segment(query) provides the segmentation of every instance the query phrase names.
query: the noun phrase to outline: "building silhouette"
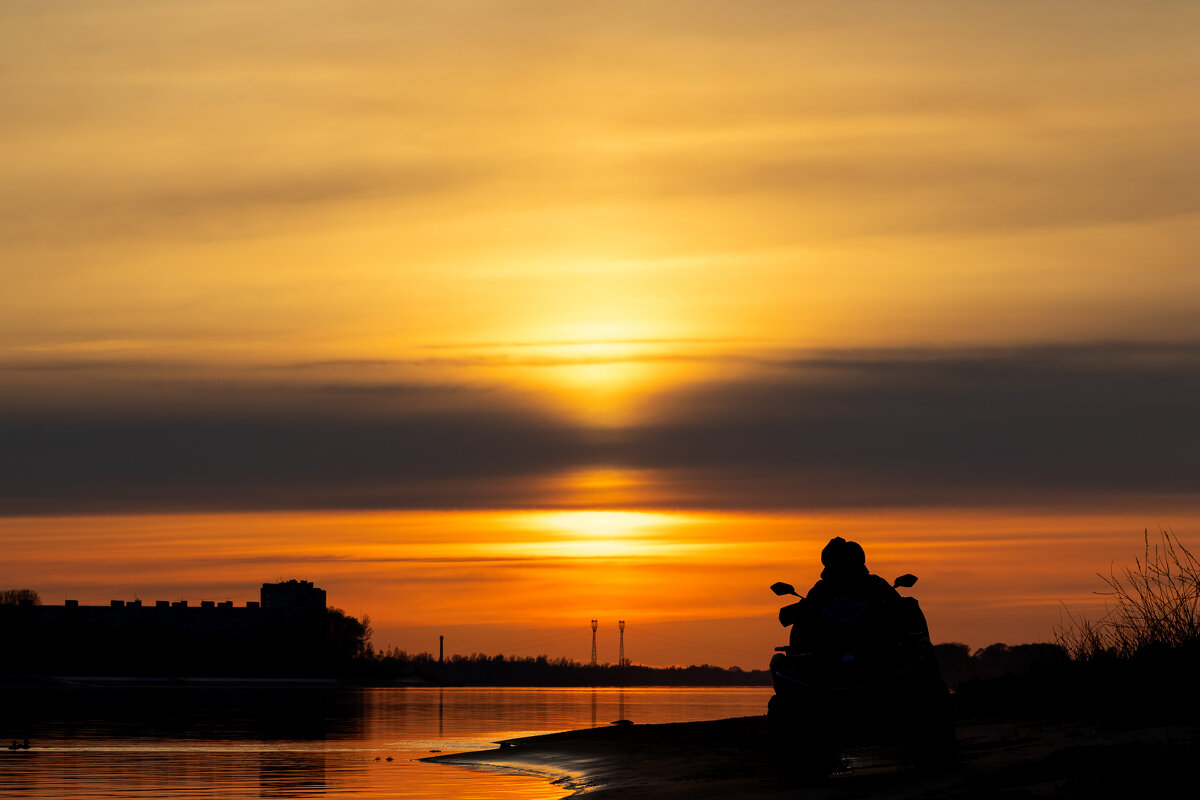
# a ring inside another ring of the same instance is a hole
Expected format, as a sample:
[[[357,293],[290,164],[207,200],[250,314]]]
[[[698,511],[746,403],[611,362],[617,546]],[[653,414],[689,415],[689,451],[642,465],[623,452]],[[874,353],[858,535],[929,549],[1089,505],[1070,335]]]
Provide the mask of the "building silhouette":
[[[308,581],[291,580],[261,585],[260,599],[236,606],[232,601],[213,602],[113,600],[107,605],[85,606],[69,599],[62,605],[0,605],[0,638],[8,655],[0,661],[0,672],[12,673],[76,675],[319,675],[363,651],[366,629],[355,619],[326,607],[326,592]]]
[[[301,610],[322,609],[326,608],[326,591],[316,587],[310,581],[290,580],[289,581],[262,585],[260,592],[261,606],[266,609]]]

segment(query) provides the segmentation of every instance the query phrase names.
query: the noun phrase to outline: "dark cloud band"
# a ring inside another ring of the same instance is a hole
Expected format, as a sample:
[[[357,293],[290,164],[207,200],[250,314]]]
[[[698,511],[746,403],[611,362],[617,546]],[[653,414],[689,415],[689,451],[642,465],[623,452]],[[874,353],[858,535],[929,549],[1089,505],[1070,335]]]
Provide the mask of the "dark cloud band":
[[[549,489],[557,475],[601,465],[652,477],[638,504],[706,508],[806,508],[974,503],[992,505],[1136,495],[1193,496],[1200,476],[1200,429],[1194,421],[1200,402],[1200,344],[1113,344],[995,349],[810,353],[762,366],[746,378],[675,389],[646,400],[653,414],[633,427],[589,429],[531,410],[528,401],[497,388],[382,386],[365,393],[362,386],[229,383],[205,391],[166,379],[170,392],[147,379],[142,399],[136,382],[124,377],[125,407],[110,397],[99,411],[81,390],[73,402],[59,395],[47,404],[9,402],[0,419],[0,512],[8,514],[98,511],[341,508],[482,508],[550,506],[572,502]]]

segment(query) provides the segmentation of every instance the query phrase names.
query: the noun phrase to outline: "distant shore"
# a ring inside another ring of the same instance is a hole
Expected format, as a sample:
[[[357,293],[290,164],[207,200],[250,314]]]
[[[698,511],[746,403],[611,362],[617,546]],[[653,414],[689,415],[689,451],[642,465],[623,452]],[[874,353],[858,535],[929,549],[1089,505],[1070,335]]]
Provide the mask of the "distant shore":
[[[255,677],[150,676],[61,675],[0,675],[0,690],[29,689],[126,689],[172,687],[205,689],[214,688],[315,688],[343,689],[366,688],[541,688],[552,689],[577,688],[747,688],[762,687],[762,683],[729,684],[577,683],[555,684],[531,684],[506,682],[462,683],[445,683],[417,677],[381,678],[336,677]]]
[[[1189,785],[1193,755],[1200,746],[1200,724],[1150,725],[1143,727],[1105,727],[1085,719],[1067,720],[986,718],[960,722],[958,734],[962,758],[959,767],[939,774],[924,774],[905,768],[885,746],[850,750],[845,769],[833,775],[824,784],[799,791],[805,798],[951,798],[962,800],[984,796],[1044,796],[1061,797],[1142,796],[1177,785]],[[614,726],[507,740],[494,750],[433,756],[421,761],[542,776],[571,792],[596,800],[715,800],[726,798],[763,798],[797,794],[797,789],[780,786],[768,764],[766,717],[747,717],[703,722]]]
[[[647,688],[651,687],[698,688],[707,687],[728,688],[769,686],[769,675],[765,682],[754,673],[754,677],[742,683],[714,682],[677,683],[645,681],[548,682],[486,681],[456,682],[439,681],[435,676],[401,676],[397,677],[349,676],[270,677],[266,676],[169,676],[55,675],[0,675],[0,689],[37,688],[145,688],[169,686],[207,688],[231,687],[392,688],[400,687],[429,688]]]
[[[54,689],[58,688],[81,689],[181,687],[204,688],[333,688],[359,685],[333,678],[287,678],[248,677],[236,678],[213,677],[123,676],[57,675],[53,676],[0,676],[0,689]]]

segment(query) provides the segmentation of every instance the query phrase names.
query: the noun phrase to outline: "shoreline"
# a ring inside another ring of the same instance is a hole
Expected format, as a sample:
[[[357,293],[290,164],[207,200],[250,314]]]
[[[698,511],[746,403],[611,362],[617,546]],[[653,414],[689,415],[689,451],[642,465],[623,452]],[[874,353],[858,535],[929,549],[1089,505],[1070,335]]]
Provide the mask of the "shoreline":
[[[742,749],[765,740],[765,717],[741,717],[713,721],[609,726],[566,731],[499,741],[497,749],[437,755],[418,759],[423,762],[538,776],[571,792],[571,798],[582,794],[599,799],[609,795],[630,797],[629,791],[680,781],[714,781],[727,776],[726,760],[743,758]],[[718,757],[718,771],[709,775],[696,772],[696,752],[705,751],[709,765]],[[721,790],[714,796],[727,796],[728,783],[723,781]]]
[[[1115,787],[1132,797],[1167,789],[1190,774],[1193,754],[1200,748],[1200,723],[1185,723],[1108,726],[1091,719],[983,718],[960,721],[957,728],[961,757],[959,766],[934,774],[907,768],[888,745],[850,747],[844,768],[819,785],[800,788],[780,785],[769,765],[765,717],[740,717],[713,721],[619,726],[585,729],[506,740],[496,749],[439,755],[418,759],[424,762],[539,776],[571,793],[597,800],[712,800],[731,797],[754,799],[787,796],[818,798],[905,800],[918,797],[963,800],[982,796],[1110,797]]]

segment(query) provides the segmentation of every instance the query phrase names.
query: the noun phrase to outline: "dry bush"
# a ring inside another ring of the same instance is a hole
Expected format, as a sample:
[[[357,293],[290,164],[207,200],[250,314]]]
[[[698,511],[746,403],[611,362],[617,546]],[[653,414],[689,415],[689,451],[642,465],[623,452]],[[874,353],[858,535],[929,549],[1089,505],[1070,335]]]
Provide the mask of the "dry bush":
[[[1096,593],[1109,598],[1105,614],[1098,620],[1077,619],[1067,611],[1066,620],[1055,632],[1055,639],[1075,660],[1086,661],[1108,656],[1128,658],[1154,650],[1181,650],[1196,647],[1200,642],[1200,562],[1179,540],[1173,530],[1160,531],[1160,541],[1152,543],[1146,530],[1144,533],[1144,557],[1136,560],[1134,565],[1111,570],[1108,576],[1098,575],[1109,589]]]

